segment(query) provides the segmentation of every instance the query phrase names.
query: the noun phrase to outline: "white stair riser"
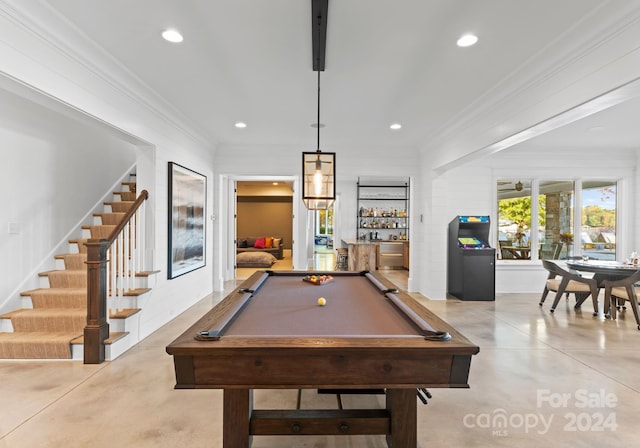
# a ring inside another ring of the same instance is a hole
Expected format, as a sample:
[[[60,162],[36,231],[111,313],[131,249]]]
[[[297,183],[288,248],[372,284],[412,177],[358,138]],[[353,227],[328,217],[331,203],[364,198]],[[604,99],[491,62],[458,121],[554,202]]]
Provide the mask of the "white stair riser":
[[[134,338],[130,333],[111,344],[105,345],[105,358],[110,361],[114,360],[121,355],[125,353],[128,349],[132,347],[140,341],[134,339]]]
[[[107,299],[107,304],[108,308],[114,310],[128,308],[139,308],[138,304],[139,300],[139,296],[125,296],[123,297],[111,297]]]
[[[72,360],[77,361],[83,361],[84,359],[84,345],[82,344],[72,344],[71,347],[71,354]]]
[[[140,312],[123,319],[120,318],[116,319],[109,319],[109,332],[128,332],[132,335],[138,335],[139,333]]]
[[[6,332],[10,333],[13,332],[13,327],[11,321],[11,319],[2,318],[1,320],[0,318],[0,332]]]
[[[105,347],[105,360],[110,361],[114,360],[136,344],[139,341],[134,341],[131,335],[129,334],[120,338],[112,344],[107,344]],[[84,348],[83,344],[72,344],[72,359],[76,361],[84,361]]]

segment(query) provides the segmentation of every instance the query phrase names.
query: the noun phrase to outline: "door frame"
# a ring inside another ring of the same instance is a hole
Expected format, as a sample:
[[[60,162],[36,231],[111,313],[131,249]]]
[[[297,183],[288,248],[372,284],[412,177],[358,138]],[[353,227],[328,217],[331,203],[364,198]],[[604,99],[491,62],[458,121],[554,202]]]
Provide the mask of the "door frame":
[[[224,241],[223,247],[227,247],[221,257],[223,262],[222,271],[224,281],[235,280],[236,276],[235,266],[236,264],[236,255],[235,246],[237,223],[237,182],[242,181],[285,182],[293,182],[293,198],[292,235],[293,235],[291,252],[293,269],[296,269],[299,263],[300,254],[298,254],[296,237],[299,233],[301,212],[298,207],[302,203],[299,192],[299,185],[300,181],[298,176],[256,175],[221,175],[221,183],[223,203],[222,208],[227,219],[221,222],[221,236]]]

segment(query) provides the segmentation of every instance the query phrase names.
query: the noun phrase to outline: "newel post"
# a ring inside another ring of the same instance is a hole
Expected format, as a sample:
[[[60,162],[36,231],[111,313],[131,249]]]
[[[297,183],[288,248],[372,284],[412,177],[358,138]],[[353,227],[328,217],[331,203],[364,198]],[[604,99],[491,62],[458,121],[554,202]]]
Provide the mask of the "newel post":
[[[103,239],[91,239],[85,242],[87,249],[87,323],[84,332],[84,364],[99,364],[105,360],[105,341],[109,336],[109,325],[107,321],[107,280],[106,276],[108,241]]]

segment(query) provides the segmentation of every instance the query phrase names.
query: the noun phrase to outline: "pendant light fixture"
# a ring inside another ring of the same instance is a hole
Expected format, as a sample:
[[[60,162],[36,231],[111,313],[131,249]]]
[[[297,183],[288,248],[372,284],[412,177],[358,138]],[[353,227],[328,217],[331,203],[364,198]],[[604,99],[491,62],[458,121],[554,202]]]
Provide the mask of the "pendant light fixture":
[[[326,44],[326,28],[327,22],[328,0],[312,0],[312,28],[316,28],[312,31],[314,70],[318,72],[317,103],[317,150],[313,152],[303,152],[302,166],[303,174],[302,190],[304,204],[308,210],[325,210],[331,207],[335,199],[335,152],[320,152],[320,73],[324,68],[324,59]]]

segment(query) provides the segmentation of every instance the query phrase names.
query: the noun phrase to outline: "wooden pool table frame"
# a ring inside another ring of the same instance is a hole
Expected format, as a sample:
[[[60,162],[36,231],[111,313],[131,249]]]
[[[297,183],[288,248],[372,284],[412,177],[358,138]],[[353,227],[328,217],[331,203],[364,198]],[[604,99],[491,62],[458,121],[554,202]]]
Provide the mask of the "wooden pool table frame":
[[[431,340],[427,337],[294,337],[225,337],[224,330],[255,294],[271,275],[305,275],[309,272],[258,271],[167,347],[167,352],[173,356],[178,389],[210,388],[223,389],[223,447],[228,448],[249,448],[253,435],[288,435],[331,434],[335,435],[386,434],[388,444],[396,448],[415,448],[417,443],[416,388],[467,388],[471,357],[479,352],[478,347],[407,294],[395,291],[396,286],[375,272],[367,275],[368,279],[385,290],[380,293],[399,301],[395,310],[413,321],[422,319],[430,328],[449,333],[450,340]],[[381,388],[386,390],[386,409],[286,410],[253,410],[252,389],[307,389],[372,389]],[[363,272],[325,272],[334,276],[337,284],[342,276],[365,276]],[[417,324],[416,333],[429,332]]]

